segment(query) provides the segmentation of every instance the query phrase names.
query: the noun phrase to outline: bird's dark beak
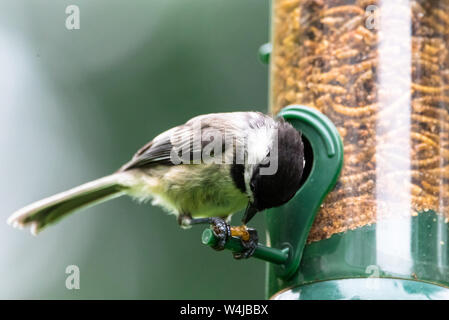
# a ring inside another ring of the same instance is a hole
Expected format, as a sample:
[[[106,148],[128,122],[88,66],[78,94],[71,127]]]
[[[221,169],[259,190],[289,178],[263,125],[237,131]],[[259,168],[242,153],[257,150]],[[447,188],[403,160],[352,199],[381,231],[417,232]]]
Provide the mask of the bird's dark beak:
[[[249,202],[242,220],[243,224],[245,224],[246,225],[254,216],[258,211],[254,205],[253,203]]]

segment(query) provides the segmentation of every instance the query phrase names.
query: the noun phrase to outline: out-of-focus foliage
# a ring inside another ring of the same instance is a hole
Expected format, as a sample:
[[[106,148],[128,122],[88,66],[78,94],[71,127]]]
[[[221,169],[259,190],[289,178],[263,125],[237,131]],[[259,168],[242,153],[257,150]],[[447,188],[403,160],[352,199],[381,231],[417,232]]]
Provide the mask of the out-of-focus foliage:
[[[1,219],[5,220],[16,209],[31,202],[112,172],[129,159],[136,150],[158,133],[202,113],[244,110],[266,110],[267,90],[267,69],[256,60],[257,47],[268,40],[269,2],[257,0],[128,0],[72,0],[0,0],[0,81]],[[127,299],[230,298],[264,298],[265,264],[258,261],[234,261],[229,252],[216,252],[200,244],[201,226],[181,231],[173,217],[148,204],[137,204],[126,198],[121,198],[71,216],[35,237],[0,223],[0,298],[123,298]],[[66,8],[71,3],[80,7],[81,29],[69,31],[65,28]],[[67,290],[65,268],[73,264],[80,267],[80,290]],[[259,215],[253,224],[263,231],[263,216]],[[233,221],[239,224],[240,214]]]

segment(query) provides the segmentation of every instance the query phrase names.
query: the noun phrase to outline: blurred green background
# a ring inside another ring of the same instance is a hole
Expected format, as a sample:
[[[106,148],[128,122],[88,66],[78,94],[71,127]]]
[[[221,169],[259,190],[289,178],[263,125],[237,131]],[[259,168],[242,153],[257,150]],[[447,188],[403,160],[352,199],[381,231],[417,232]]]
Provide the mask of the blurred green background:
[[[0,125],[2,220],[6,219],[13,211],[31,202],[110,173],[129,160],[135,151],[158,133],[202,113],[244,110],[267,110],[267,68],[258,62],[256,53],[260,45],[267,41],[269,34],[269,0],[108,0],[62,1],[0,0]],[[250,299],[264,298],[265,264],[256,260],[234,261],[230,252],[216,252],[200,243],[203,226],[181,231],[173,217],[150,205],[138,204],[126,197],[82,211],[47,229],[37,237],[0,223],[0,298],[89,299]],[[71,3],[80,7],[81,29],[69,31],[65,28],[66,8]],[[73,264],[80,267],[80,290],[67,290],[65,268]],[[264,218],[262,213],[254,219],[253,226],[259,228],[261,237],[264,242]],[[241,212],[232,219],[238,225]]]

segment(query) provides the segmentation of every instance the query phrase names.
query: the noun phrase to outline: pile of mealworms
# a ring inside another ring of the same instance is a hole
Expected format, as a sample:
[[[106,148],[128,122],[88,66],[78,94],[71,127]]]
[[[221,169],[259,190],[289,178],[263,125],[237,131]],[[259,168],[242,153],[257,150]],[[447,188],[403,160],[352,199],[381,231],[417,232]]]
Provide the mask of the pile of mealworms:
[[[273,51],[271,61],[271,110],[274,114],[287,105],[302,104],[316,108],[331,119],[342,136],[345,152],[343,170],[335,188],[327,197],[316,218],[309,236],[309,242],[328,238],[333,234],[375,223],[380,219],[404,216],[408,217],[432,210],[449,218],[449,0],[422,0],[398,1],[399,7],[383,12],[383,5],[375,0],[273,0]],[[372,21],[386,23],[390,18],[391,28],[373,25]],[[374,17],[367,8],[374,5],[379,9]]]

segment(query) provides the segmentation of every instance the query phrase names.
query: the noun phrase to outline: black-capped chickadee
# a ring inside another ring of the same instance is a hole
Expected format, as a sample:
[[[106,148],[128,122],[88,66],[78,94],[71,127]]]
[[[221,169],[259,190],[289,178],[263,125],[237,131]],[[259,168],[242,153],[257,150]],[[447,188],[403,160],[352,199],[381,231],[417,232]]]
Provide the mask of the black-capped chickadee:
[[[300,133],[281,118],[276,120],[271,117],[258,112],[233,112],[210,114],[198,116],[181,125],[164,132],[142,147],[131,160],[113,174],[82,185],[31,204],[17,211],[8,219],[8,223],[18,227],[30,226],[32,234],[36,234],[45,227],[79,208],[109,200],[126,194],[141,201],[151,200],[177,216],[179,224],[185,227],[200,223],[211,223],[220,239],[216,249],[222,249],[228,236],[233,235],[243,235],[238,227],[234,233],[224,219],[246,207],[243,219],[244,226],[258,212],[268,208],[279,206],[290,200],[299,188],[304,167],[304,148]],[[243,240],[245,252],[235,255],[236,258],[247,257],[252,254],[257,243],[257,233],[251,232],[251,238]]]

